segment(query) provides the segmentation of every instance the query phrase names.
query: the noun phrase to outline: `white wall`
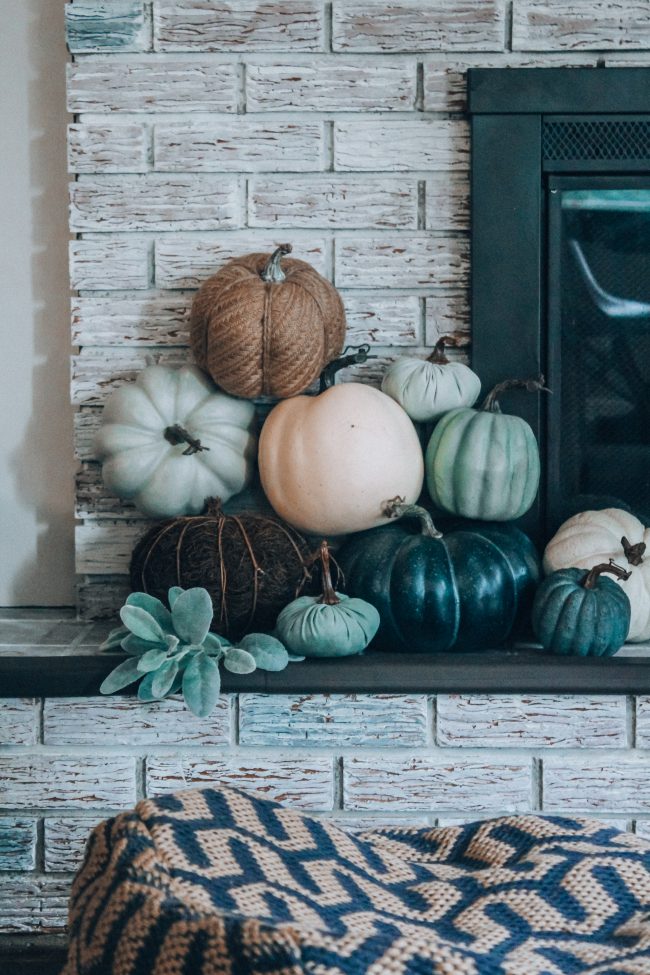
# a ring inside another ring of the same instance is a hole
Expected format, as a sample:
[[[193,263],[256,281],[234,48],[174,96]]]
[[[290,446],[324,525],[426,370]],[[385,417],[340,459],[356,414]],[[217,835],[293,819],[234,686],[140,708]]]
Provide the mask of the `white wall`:
[[[0,0],[2,16],[0,47],[0,287],[0,605],[64,605],[73,603],[73,499],[72,412],[69,402],[69,299],[67,261],[67,205],[64,10],[63,0]]]

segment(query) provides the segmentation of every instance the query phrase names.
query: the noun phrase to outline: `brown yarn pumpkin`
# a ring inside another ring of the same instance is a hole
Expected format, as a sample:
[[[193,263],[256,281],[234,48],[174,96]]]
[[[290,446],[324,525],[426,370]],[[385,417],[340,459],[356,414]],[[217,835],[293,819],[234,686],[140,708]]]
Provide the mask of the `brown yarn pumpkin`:
[[[210,593],[214,608],[213,631],[234,640],[253,630],[267,631],[273,628],[278,614],[309,579],[307,568],[311,550],[302,535],[276,517],[253,513],[226,515],[217,499],[208,502],[206,515],[175,517],[154,525],[137,543],[131,559],[130,578],[132,591],[145,591],[167,603],[168,588],[179,585],[184,588],[203,587]]]
[[[191,311],[190,327],[192,351],[199,366],[207,371],[221,388],[232,395],[248,398],[267,396],[286,398],[303,392],[320,374],[323,368],[341,353],[346,327],[344,307],[337,290],[307,263],[296,259],[283,259],[292,249],[290,244],[279,245],[272,255],[254,253],[231,260],[217,273],[204,282],[194,298]]]

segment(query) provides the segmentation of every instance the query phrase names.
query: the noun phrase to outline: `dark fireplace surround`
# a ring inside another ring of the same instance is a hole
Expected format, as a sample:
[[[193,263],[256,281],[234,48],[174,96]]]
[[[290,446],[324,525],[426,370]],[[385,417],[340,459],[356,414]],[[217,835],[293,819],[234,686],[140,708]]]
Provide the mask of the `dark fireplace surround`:
[[[468,73],[468,96],[471,125],[471,305],[473,364],[487,389],[505,377],[524,377],[544,373],[553,392],[549,397],[512,393],[505,408],[526,418],[540,442],[542,457],[542,484],[535,505],[520,523],[542,546],[566,516],[584,508],[608,506],[590,503],[590,495],[572,500],[562,496],[560,477],[565,462],[560,451],[566,418],[562,414],[562,357],[560,353],[557,235],[560,217],[557,200],[565,188],[576,184],[591,189],[622,186],[650,192],[650,68],[609,68],[471,69]],[[650,469],[650,411],[647,407],[650,383],[644,383],[642,360],[635,366],[645,405],[643,442],[635,454],[643,460],[643,471]],[[650,363],[649,328],[644,325],[643,337],[625,340],[637,342],[638,358]],[[650,286],[650,247],[636,258],[647,266],[647,282]],[[643,473],[643,500],[649,500],[650,473]]]

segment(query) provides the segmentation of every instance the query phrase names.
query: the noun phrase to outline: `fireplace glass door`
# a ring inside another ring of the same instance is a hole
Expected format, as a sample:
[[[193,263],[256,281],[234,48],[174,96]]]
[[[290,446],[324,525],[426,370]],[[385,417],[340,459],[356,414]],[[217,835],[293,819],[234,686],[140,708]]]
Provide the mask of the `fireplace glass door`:
[[[605,178],[558,177],[549,179],[548,290],[548,384],[553,393],[548,397],[547,503],[550,529],[575,512],[592,507],[627,507],[646,521],[650,516],[650,178]]]

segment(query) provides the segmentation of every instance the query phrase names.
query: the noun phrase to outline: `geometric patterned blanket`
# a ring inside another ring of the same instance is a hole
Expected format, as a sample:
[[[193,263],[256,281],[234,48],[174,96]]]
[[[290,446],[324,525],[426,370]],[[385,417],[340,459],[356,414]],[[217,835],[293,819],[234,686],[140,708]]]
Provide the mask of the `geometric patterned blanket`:
[[[445,828],[384,829],[353,836],[331,824],[230,788],[194,790],[145,802],[94,829],[70,901],[71,940],[64,975],[650,975],[650,843],[593,821],[530,816],[510,817]]]

